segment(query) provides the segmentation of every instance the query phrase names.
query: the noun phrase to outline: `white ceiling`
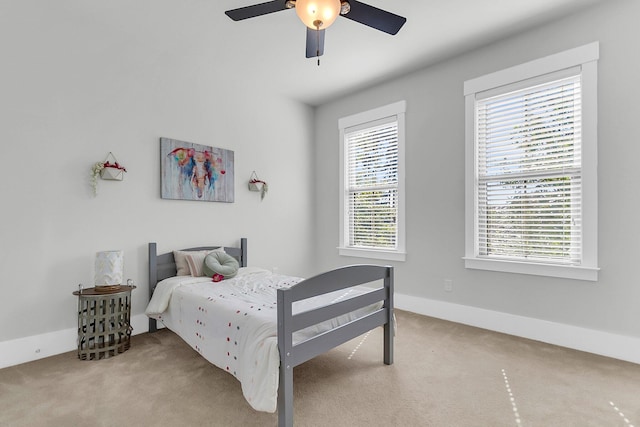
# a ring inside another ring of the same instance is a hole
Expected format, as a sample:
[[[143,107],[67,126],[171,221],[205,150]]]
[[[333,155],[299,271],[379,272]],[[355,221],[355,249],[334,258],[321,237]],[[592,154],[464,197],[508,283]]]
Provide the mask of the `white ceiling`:
[[[506,36],[574,12],[604,0],[368,0],[366,3],[408,18],[406,23],[397,35],[392,36],[341,17],[326,31],[325,52],[318,67],[315,59],[305,59],[305,28],[291,9],[242,21],[234,22],[223,14],[225,10],[263,2],[265,0],[210,0],[209,10],[215,15],[211,23],[224,41],[225,48],[217,52],[224,58],[229,53],[227,65],[236,78],[312,105],[318,105],[328,100],[456,55]]]

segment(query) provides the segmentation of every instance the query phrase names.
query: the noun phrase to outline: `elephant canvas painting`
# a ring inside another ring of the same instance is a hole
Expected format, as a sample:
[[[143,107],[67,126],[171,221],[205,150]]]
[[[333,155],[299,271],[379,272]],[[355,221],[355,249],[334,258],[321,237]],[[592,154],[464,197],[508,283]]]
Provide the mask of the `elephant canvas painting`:
[[[234,152],[230,150],[208,146],[166,138],[160,138],[161,173],[161,198],[166,199],[225,202],[234,202]]]

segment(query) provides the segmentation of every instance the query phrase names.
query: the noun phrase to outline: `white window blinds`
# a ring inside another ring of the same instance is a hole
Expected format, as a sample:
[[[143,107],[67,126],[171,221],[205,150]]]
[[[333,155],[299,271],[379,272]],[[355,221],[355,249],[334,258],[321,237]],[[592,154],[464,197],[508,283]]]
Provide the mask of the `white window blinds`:
[[[581,83],[579,74],[476,100],[477,182],[477,225],[476,244],[478,256],[508,259],[579,265],[582,257],[582,227],[581,100]]]
[[[398,179],[398,126],[397,119],[392,117],[345,130],[344,138],[346,146],[346,190],[348,225],[348,242],[344,242],[350,247],[380,249],[397,249]]]

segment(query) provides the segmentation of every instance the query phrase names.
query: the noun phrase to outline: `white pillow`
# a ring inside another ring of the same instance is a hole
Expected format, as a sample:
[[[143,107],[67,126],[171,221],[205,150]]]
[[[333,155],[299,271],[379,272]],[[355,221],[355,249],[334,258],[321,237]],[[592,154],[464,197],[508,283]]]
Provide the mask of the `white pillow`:
[[[200,268],[199,270],[201,274],[203,261],[205,256],[211,252],[216,251],[220,251],[224,252],[224,247],[220,247],[213,250],[193,251],[173,251],[174,259],[176,266],[177,276],[188,276],[190,275],[196,277],[202,276],[202,274],[194,275],[187,261],[187,256],[195,254],[203,254],[202,262],[200,264]]]

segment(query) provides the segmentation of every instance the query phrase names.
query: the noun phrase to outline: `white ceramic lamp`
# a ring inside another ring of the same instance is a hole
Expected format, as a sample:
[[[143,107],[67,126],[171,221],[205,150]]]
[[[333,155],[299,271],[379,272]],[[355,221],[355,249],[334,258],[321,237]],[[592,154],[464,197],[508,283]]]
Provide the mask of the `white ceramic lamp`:
[[[104,251],[96,253],[95,264],[95,284],[96,288],[106,287],[113,288],[119,287],[123,281],[123,274],[124,256],[123,251],[115,250],[113,251]]]

